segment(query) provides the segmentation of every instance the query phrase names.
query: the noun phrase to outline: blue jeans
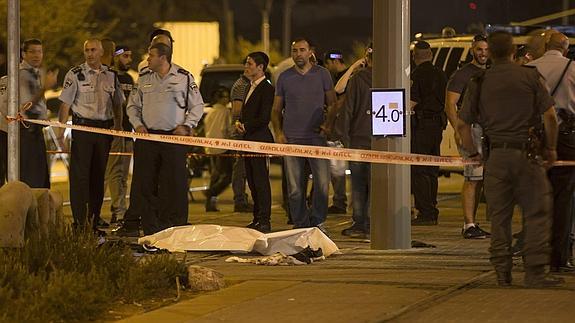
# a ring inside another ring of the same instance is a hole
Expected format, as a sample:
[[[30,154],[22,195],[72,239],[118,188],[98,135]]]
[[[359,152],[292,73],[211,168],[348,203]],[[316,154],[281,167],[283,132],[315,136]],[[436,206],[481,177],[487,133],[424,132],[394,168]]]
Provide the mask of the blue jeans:
[[[351,177],[352,185],[352,195],[353,213],[352,218],[355,226],[359,229],[363,229],[365,233],[370,233],[370,186],[371,164],[362,162],[350,162]]]
[[[326,218],[328,205],[328,194],[330,178],[330,171],[329,160],[325,159],[294,157],[285,156],[284,159],[284,169],[286,173],[288,192],[288,201],[290,212],[293,222],[295,228],[302,228],[316,226],[324,222]],[[313,190],[311,208],[308,208],[306,204],[306,187],[303,186],[306,182],[304,168],[306,162],[309,163],[313,179]],[[298,142],[289,142],[295,144],[303,144]]]

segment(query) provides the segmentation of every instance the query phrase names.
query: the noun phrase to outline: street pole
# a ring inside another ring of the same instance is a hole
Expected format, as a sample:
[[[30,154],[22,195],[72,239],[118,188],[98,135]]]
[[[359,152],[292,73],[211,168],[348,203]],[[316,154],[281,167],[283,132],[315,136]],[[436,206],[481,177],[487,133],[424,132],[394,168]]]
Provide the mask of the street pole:
[[[283,38],[282,51],[283,57],[289,57],[291,52],[291,30],[292,12],[293,0],[284,0],[283,21]]]
[[[19,106],[19,75],[20,45],[20,20],[19,13],[20,4],[19,0],[8,0],[7,27],[7,40],[8,82],[7,86],[8,102],[8,115],[15,116],[18,114]],[[8,164],[7,173],[8,181],[15,181],[19,180],[19,122],[10,122],[8,125]]]
[[[270,32],[269,15],[271,10],[272,2],[274,0],[265,0],[265,2],[262,9],[262,18],[261,35],[263,47],[263,51],[267,54],[269,55],[270,47]]]
[[[410,166],[373,163],[371,173],[371,190],[370,194],[371,208],[371,249],[407,249],[411,247],[411,235]],[[409,69],[410,65],[409,54],[410,32],[409,26],[410,6],[410,0],[373,0],[373,70],[372,83],[374,88],[406,88],[406,101],[409,102]],[[410,119],[406,116],[407,137],[372,138],[372,150],[410,153]]]
[[[563,11],[566,11],[570,9],[570,0],[563,0]],[[569,20],[570,16],[564,16],[562,19],[562,24],[565,25],[569,25]]]
[[[223,4],[224,22],[225,26],[226,48],[226,54],[228,58],[233,56],[235,39],[234,32],[234,16],[232,11],[229,5],[229,0],[223,0]]]

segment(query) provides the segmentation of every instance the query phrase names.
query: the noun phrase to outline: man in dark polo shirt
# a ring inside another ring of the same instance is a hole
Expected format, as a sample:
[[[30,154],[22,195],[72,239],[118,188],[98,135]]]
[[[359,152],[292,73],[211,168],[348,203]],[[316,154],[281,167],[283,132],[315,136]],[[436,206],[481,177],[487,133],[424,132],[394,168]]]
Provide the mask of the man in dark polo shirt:
[[[478,35],[474,37],[470,52],[473,57],[472,61],[462,67],[453,74],[447,85],[445,104],[445,111],[449,121],[453,128],[456,141],[460,154],[464,157],[468,157],[469,153],[460,147],[459,136],[456,125],[457,117],[457,111],[461,106],[462,101],[468,82],[472,77],[481,73],[485,70],[488,58],[488,45],[486,39],[483,35]],[[467,239],[482,239],[488,237],[489,233],[481,229],[475,221],[477,208],[483,182],[483,167],[464,166],[464,182],[462,190],[462,203],[464,222],[462,230],[463,237]],[[481,140],[482,130],[478,124],[472,125],[473,135],[475,142],[478,147]]]
[[[491,57],[494,63],[491,69],[475,78],[469,83],[457,124],[457,128],[461,136],[463,148],[469,152],[469,158],[478,161],[482,158],[472,137],[472,124],[480,123],[489,141],[489,150],[483,152],[487,157],[485,164],[485,193],[488,206],[492,215],[490,259],[497,273],[497,281],[500,286],[510,286],[512,278],[511,223],[515,201],[520,206],[523,217],[525,237],[525,246],[523,252],[525,274],[524,285],[531,288],[552,287],[562,283],[561,279],[546,275],[545,266],[549,264],[550,251],[549,245],[552,210],[552,194],[550,184],[546,176],[545,167],[549,167],[557,158],[556,148],[558,128],[554,108],[554,100],[549,94],[536,69],[519,66],[512,61],[515,48],[511,34],[504,32],[493,32],[488,39]],[[531,149],[529,142],[533,128],[540,125],[543,118],[545,137],[543,151]],[[545,163],[535,156],[547,157]]]
[[[277,142],[282,144],[286,143],[291,144],[326,146],[326,132],[331,131],[324,126],[326,121],[324,109],[326,105],[328,112],[336,100],[336,96],[331,77],[327,69],[311,63],[310,58],[312,54],[309,42],[305,39],[297,39],[292,44],[292,58],[296,65],[280,74],[277,82],[274,103],[272,113],[272,119]],[[324,159],[293,157],[285,156],[284,160],[289,192],[289,209],[295,228],[310,227],[316,226],[325,232],[324,223],[327,214],[329,175],[329,161]],[[306,203],[304,181],[304,171],[305,163],[309,163],[312,173],[314,185],[311,210],[307,207]]]

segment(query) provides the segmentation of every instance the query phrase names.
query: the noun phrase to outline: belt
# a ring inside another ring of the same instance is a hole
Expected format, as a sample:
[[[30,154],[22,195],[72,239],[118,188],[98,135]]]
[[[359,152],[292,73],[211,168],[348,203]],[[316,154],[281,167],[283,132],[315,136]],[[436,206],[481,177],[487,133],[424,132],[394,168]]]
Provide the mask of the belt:
[[[77,115],[73,115],[72,120],[73,124],[78,125],[82,125],[100,128],[104,128],[108,129],[112,127],[114,123],[113,119],[105,120],[96,120],[83,118]]]
[[[508,149],[525,150],[527,149],[527,145],[526,143],[512,142],[495,142],[490,144],[490,148],[493,149]]]
[[[155,134],[169,135],[173,135],[173,131],[175,130],[161,130],[151,129],[147,129],[148,133]]]

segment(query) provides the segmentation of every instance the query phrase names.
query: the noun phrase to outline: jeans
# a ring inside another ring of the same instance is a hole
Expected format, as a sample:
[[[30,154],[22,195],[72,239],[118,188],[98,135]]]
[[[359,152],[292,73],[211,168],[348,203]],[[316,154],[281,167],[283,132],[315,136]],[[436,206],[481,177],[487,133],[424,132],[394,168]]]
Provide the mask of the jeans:
[[[352,217],[355,227],[362,229],[368,234],[370,231],[370,187],[371,165],[370,163],[358,162],[350,162],[352,189],[353,213]]]
[[[285,156],[284,159],[284,165],[286,173],[288,188],[288,194],[290,214],[295,228],[300,228],[316,226],[325,222],[328,205],[328,195],[330,176],[330,171],[329,160],[325,159],[294,157]],[[306,191],[303,186],[306,179],[304,170],[306,161],[310,165],[313,178],[313,188],[311,208],[308,208],[306,202]],[[287,141],[291,144],[312,144],[318,146],[322,145],[322,138],[308,141]],[[325,146],[325,140],[323,140],[323,146]]]

